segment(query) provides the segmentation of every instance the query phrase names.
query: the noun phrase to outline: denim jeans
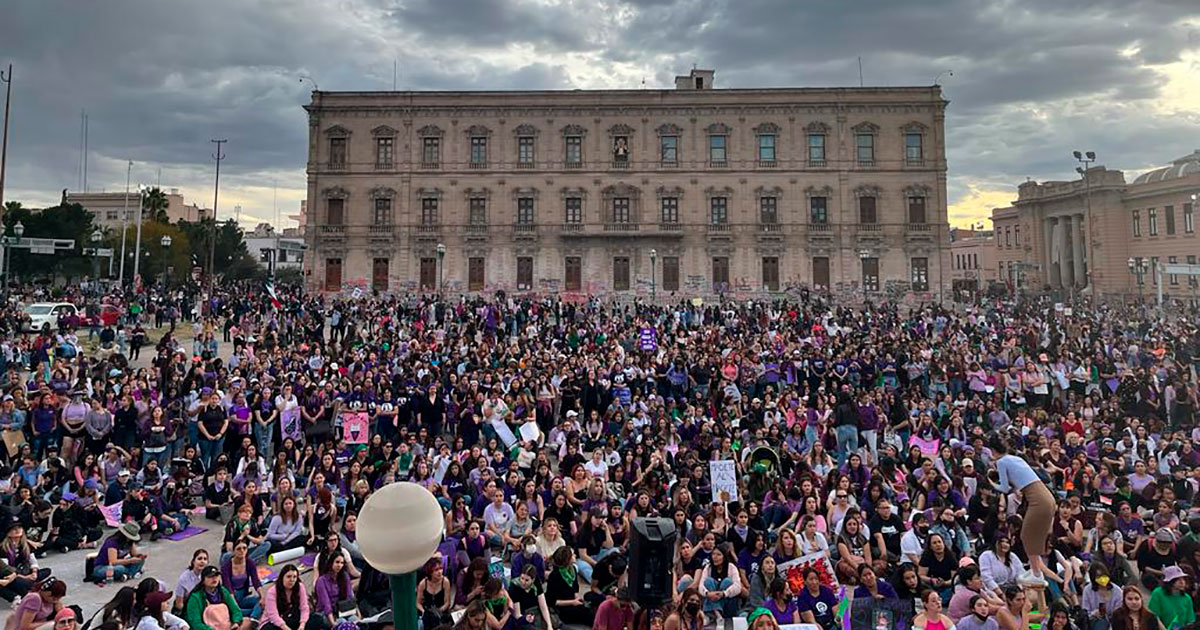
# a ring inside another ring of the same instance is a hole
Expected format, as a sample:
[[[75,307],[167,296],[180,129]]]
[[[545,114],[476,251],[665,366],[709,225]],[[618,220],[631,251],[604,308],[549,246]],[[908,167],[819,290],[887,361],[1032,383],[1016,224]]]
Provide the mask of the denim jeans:
[[[200,453],[200,458],[206,470],[210,468],[212,464],[223,451],[225,438],[222,436],[214,440],[203,438],[199,439]]]
[[[577,569],[580,576],[586,582],[590,583],[592,578],[594,567],[581,559],[577,559],[576,564]],[[602,549],[594,556],[594,560],[598,563],[601,559],[618,550],[615,547]]]
[[[858,427],[851,425],[841,425],[836,427],[837,447],[837,460],[839,465],[844,464],[850,454],[858,449]]]
[[[107,579],[107,573],[110,568],[113,572],[113,578],[118,580],[131,578],[134,575],[142,571],[143,563],[135,563],[137,564],[95,566],[93,573],[93,577],[99,580]]]
[[[265,460],[270,461],[274,457],[272,434],[276,426],[276,422],[271,422],[265,426],[257,424],[254,427],[255,442],[259,452]]]
[[[717,601],[709,600],[706,595],[703,607],[705,612],[720,611],[725,618],[731,618],[736,616],[739,607],[737,597],[724,597]],[[706,590],[710,593],[714,591],[722,591],[733,585],[732,578],[728,577],[724,578],[719,582],[710,577],[705,579],[704,584]]]

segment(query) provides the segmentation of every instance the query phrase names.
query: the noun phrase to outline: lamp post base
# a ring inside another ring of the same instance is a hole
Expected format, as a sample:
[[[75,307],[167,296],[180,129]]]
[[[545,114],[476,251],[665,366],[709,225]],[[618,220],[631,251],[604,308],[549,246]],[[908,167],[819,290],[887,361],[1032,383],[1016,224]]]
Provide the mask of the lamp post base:
[[[417,571],[389,576],[389,580],[392,598],[393,616],[394,630],[418,630],[418,615],[416,601],[417,579]]]

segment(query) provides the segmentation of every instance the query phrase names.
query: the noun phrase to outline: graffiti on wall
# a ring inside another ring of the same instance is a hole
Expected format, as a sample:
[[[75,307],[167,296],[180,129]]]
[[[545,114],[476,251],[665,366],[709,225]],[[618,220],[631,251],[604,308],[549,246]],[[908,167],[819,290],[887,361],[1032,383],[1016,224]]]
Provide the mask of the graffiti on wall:
[[[707,291],[707,278],[702,275],[688,275],[684,281],[684,290],[691,292],[703,292]]]

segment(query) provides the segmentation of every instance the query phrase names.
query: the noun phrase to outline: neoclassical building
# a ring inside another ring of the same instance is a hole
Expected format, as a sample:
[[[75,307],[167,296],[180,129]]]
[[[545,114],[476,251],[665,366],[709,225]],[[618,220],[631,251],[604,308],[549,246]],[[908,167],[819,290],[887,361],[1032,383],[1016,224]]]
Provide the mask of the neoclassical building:
[[[1010,286],[1027,290],[1086,291],[1109,297],[1151,296],[1157,291],[1158,275],[1152,269],[1160,268],[1165,296],[1196,301],[1200,296],[1200,277],[1167,273],[1169,265],[1197,265],[1200,254],[1200,241],[1196,229],[1196,199],[1200,189],[1200,149],[1171,161],[1170,165],[1144,172],[1128,184],[1122,171],[1094,165],[1072,181],[1022,182],[1018,187],[1018,197],[1011,206],[992,210],[999,277]]]
[[[713,89],[713,71],[694,70],[669,90],[458,92],[313,92],[309,113],[307,272],[310,289],[340,293],[358,288],[385,291],[626,293],[701,296],[722,293],[748,296],[813,288],[847,295],[939,300],[950,279],[943,99],[939,87]]]

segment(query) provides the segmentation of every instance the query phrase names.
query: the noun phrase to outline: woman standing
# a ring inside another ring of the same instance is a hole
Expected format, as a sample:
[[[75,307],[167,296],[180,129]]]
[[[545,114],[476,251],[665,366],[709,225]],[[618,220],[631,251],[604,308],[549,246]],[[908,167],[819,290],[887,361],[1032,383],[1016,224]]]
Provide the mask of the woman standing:
[[[1048,539],[1053,526],[1056,502],[1053,495],[1024,459],[1011,454],[1008,443],[1000,437],[993,437],[990,446],[993,452],[1000,459],[996,462],[997,488],[1002,493],[1019,492],[1027,508],[1021,531],[1021,539],[1030,563],[1030,572],[1018,577],[1018,583],[1029,586],[1046,586],[1044,575],[1047,570],[1044,556],[1049,552]]]
[[[205,469],[210,469],[218,455],[223,451],[226,433],[229,426],[229,417],[220,405],[220,394],[213,392],[209,397],[206,405],[199,411],[197,427],[199,431],[200,459]]]

